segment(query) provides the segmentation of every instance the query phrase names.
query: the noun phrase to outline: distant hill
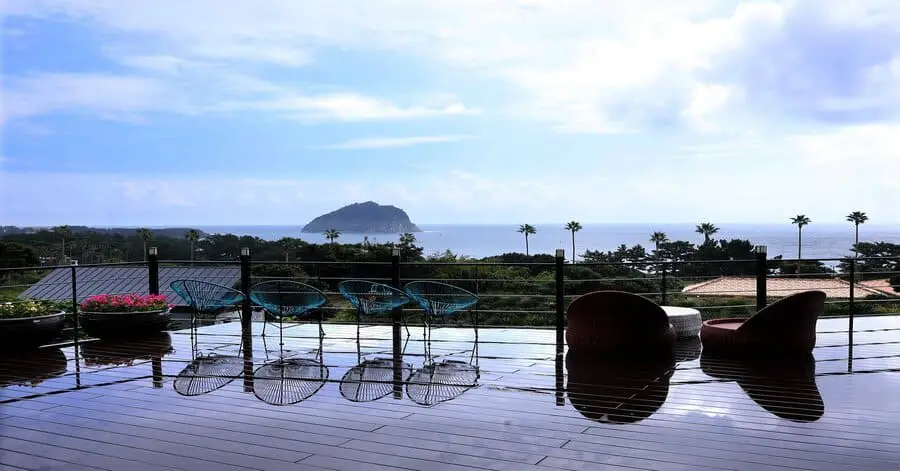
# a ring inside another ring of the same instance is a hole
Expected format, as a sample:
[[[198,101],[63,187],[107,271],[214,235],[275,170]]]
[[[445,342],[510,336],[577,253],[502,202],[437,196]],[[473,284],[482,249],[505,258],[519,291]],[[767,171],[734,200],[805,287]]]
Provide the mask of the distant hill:
[[[137,228],[99,228],[84,226],[68,226],[73,234],[96,233],[113,235],[132,236],[136,234]],[[5,235],[26,234],[33,234],[45,230],[52,230],[52,227],[29,227],[7,226],[0,226],[0,237]],[[155,237],[163,237],[184,238],[185,235],[189,228],[150,228]],[[199,230],[201,238],[209,235]]]
[[[329,213],[319,216],[303,227],[302,232],[307,233],[315,233],[322,232],[332,229],[347,233],[391,233],[422,232],[419,228],[411,222],[405,211],[394,206],[386,205],[380,205],[371,201],[361,203],[354,203]]]

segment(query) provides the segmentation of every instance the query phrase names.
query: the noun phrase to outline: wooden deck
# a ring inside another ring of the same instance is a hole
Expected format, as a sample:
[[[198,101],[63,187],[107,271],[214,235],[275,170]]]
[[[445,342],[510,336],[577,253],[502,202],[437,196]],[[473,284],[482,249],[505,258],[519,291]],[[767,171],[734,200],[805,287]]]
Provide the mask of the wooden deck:
[[[306,399],[290,405],[274,405],[271,383],[280,377],[260,374],[258,368],[279,358],[278,331],[270,325],[264,342],[257,323],[250,356],[240,352],[240,328],[234,323],[200,328],[195,351],[189,331],[179,331],[137,343],[85,343],[79,348],[45,348],[41,354],[3,359],[0,400],[0,469],[61,470],[371,470],[394,469],[431,470],[734,470],[787,469],[818,470],[900,470],[900,317],[857,318],[852,351],[848,346],[847,319],[821,319],[813,373],[802,361],[777,367],[737,364],[700,356],[699,341],[679,344],[677,363],[570,358],[558,362],[553,330],[481,329],[477,358],[472,358],[473,330],[447,327],[433,330],[433,361],[456,360],[442,378],[456,381],[456,386],[429,386],[429,374],[419,374],[413,384],[380,382],[364,385],[341,380],[359,361],[354,326],[326,325],[321,370],[313,363],[319,343],[315,325],[285,329],[287,357],[308,359],[304,380],[286,392]],[[184,395],[186,382],[175,379],[199,353],[238,357],[242,371],[257,372],[232,379],[219,389],[208,391],[215,379],[192,385],[191,396]],[[361,351],[365,359],[392,357],[389,326],[363,327]],[[422,328],[414,328],[405,349],[403,379],[424,366]],[[465,384],[476,363],[478,375],[475,388]],[[327,381],[313,379],[327,370]]]

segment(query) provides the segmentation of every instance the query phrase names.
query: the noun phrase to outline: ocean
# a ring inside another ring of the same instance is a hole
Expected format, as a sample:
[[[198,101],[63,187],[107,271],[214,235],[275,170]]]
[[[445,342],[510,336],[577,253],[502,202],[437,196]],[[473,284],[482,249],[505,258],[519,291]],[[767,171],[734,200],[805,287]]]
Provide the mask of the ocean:
[[[417,243],[429,254],[449,250],[457,254],[479,258],[513,251],[525,253],[524,236],[517,232],[518,225],[418,225],[423,232],[416,233]],[[630,246],[640,244],[650,251],[654,246],[648,239],[653,231],[664,231],[670,240],[685,240],[700,244],[704,238],[695,232],[695,224],[585,224],[583,229],[576,233],[576,252],[580,254],[587,250],[615,250],[621,243]],[[745,224],[721,225],[715,239],[748,239],[756,245],[767,245],[769,258],[780,254],[787,258],[795,258],[797,254],[797,227],[787,223],[782,225],[768,224]],[[848,223],[840,225],[811,224],[803,228],[803,258],[838,258],[851,254],[850,250],[854,240],[854,226]],[[314,243],[328,242],[321,233],[301,233],[301,226],[202,226],[197,228],[208,233],[227,233],[256,236],[268,240],[276,240],[283,237],[294,237]],[[530,254],[553,253],[558,248],[565,249],[567,258],[571,259],[571,234],[560,225],[534,225],[538,232],[529,237]],[[865,224],[860,226],[860,241],[900,243],[900,226]],[[398,240],[399,234],[356,234],[344,233],[337,242],[358,243],[366,236],[372,243]]]

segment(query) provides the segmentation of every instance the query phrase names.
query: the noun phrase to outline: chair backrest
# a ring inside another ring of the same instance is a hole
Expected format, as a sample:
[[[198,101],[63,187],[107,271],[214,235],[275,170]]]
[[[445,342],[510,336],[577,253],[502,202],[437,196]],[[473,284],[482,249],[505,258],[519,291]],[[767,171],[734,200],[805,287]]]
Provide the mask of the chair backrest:
[[[276,316],[300,316],[315,308],[322,306],[328,301],[327,296],[320,290],[312,286],[303,283],[285,280],[272,280],[258,283],[251,287],[250,296],[253,302],[261,306],[270,313]]]
[[[444,283],[431,281],[415,281],[405,284],[404,291],[427,312],[433,315],[448,315],[471,307],[477,304],[478,299],[475,294],[456,286]]]
[[[781,299],[765,307],[752,316],[737,329],[743,332],[758,332],[771,335],[781,332],[790,333],[805,332],[814,334],[817,320],[824,312],[826,293],[819,291],[813,290],[794,294]]]
[[[588,293],[578,297],[568,306],[566,313],[570,328],[575,328],[574,324],[590,323],[593,330],[605,332],[619,332],[623,333],[642,332],[659,328],[666,328],[669,324],[668,316],[662,308],[651,300],[642,296],[628,292],[607,290]]]
[[[338,286],[339,291],[353,306],[361,312],[367,314],[372,314],[389,311],[404,304],[408,303],[410,299],[405,292],[387,285],[365,280],[348,280],[340,282]]]
[[[173,291],[193,308],[199,312],[204,313],[210,313],[215,312],[225,307],[232,306],[244,301],[245,295],[239,291],[220,284],[190,279],[179,279],[171,282],[170,286]]]

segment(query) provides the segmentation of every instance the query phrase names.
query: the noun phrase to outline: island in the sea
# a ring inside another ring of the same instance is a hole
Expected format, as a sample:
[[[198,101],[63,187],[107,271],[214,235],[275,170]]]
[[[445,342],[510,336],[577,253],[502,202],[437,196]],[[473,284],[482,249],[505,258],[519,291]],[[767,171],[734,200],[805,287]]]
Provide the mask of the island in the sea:
[[[332,229],[346,233],[393,233],[422,232],[417,226],[411,222],[406,212],[399,208],[389,205],[380,205],[371,201],[360,203],[354,203],[315,218],[303,227],[302,232],[309,233],[324,232]]]

